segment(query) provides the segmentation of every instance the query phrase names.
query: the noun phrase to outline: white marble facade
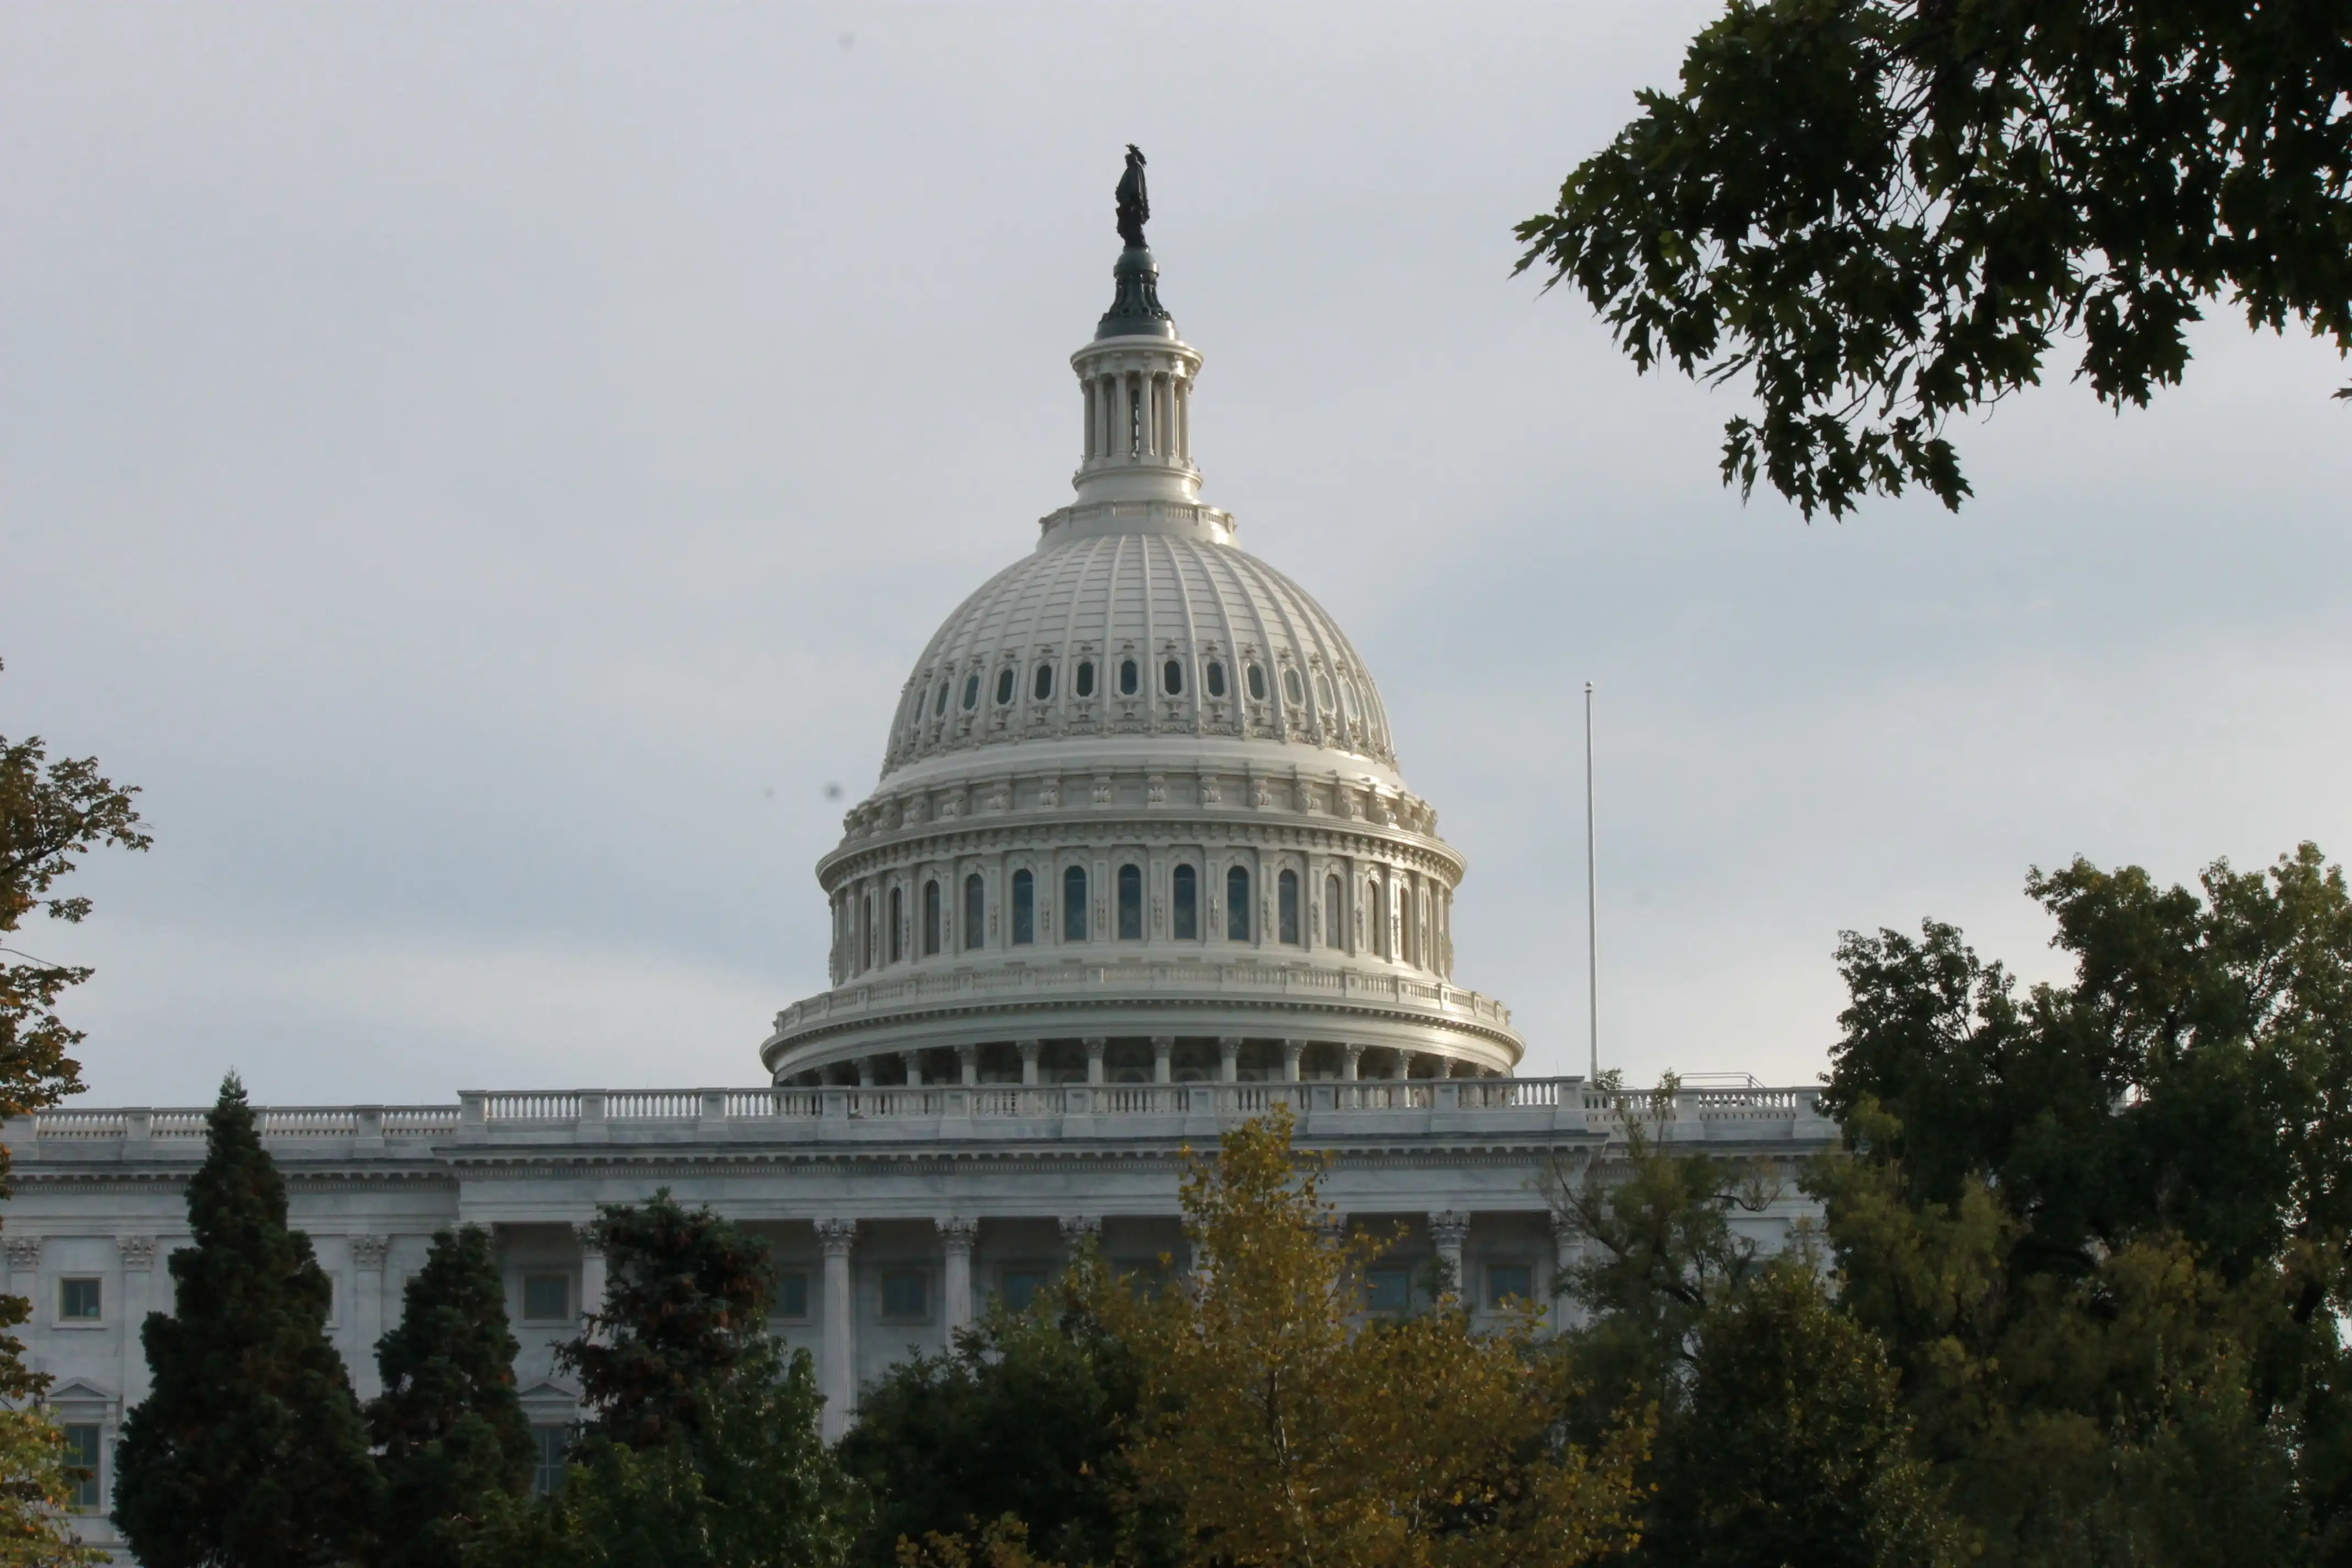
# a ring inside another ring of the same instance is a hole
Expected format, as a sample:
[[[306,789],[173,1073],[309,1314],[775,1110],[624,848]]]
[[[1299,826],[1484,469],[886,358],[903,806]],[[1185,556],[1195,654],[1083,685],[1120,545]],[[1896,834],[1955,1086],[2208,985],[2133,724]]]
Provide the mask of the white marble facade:
[[[1444,1258],[1480,1313],[1517,1294],[1546,1300],[1562,1253],[1540,1185],[1555,1162],[1579,1168],[1622,1142],[1627,1107],[1578,1080],[1515,1077],[1525,1046],[1500,1002],[1456,985],[1452,907],[1466,867],[1401,774],[1386,712],[1366,665],[1329,616],[1288,578],[1239,549],[1232,515],[1200,503],[1191,405],[1202,359],[1157,310],[1156,268],[1139,248],[1120,258],[1121,310],[1074,357],[1084,423],[1075,503],[1043,519],[1036,548],[973,593],[925,647],[890,718],[881,777],[817,872],[832,910],[831,989],[782,1009],[758,1051],[767,1084],[745,1089],[463,1092],[449,1105],[268,1109],[263,1132],[337,1292],[333,1330],[362,1394],[374,1390],[372,1349],[436,1229],[475,1222],[497,1235],[533,1422],[554,1432],[577,1408],[549,1356],[602,1291],[604,1263],[579,1241],[594,1207],[667,1188],[769,1237],[783,1279],[776,1331],[816,1357],[832,1434],[854,1418],[857,1389],[911,1350],[938,1350],[990,1295],[1021,1300],[1090,1234],[1121,1265],[1183,1264],[1176,1192],[1184,1160],[1241,1120],[1288,1103],[1304,1146],[1330,1152],[1329,1196],[1354,1224],[1401,1237],[1377,1299],[1401,1308]],[[186,1240],[184,1183],[202,1153],[202,1110],[69,1108],[6,1123],[16,1191],[4,1212],[8,1288],[34,1301],[27,1350],[110,1487],[113,1434],[146,1387],[135,1326],[170,1300],[165,1257]],[[1811,1089],[1693,1087],[1649,1114],[1661,1139],[1721,1154],[1794,1161],[1831,1140]],[[1804,1210],[1794,1190],[1748,1224],[1774,1242]]]

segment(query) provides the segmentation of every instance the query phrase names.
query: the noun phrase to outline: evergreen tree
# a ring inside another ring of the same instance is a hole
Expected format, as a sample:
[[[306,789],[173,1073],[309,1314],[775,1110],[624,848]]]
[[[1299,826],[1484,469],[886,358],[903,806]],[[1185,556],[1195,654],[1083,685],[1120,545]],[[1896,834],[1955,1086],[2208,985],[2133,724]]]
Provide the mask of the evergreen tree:
[[[457,1568],[461,1545],[481,1521],[491,1495],[521,1496],[528,1487],[534,1458],[530,1428],[516,1395],[512,1368],[518,1347],[506,1319],[502,1288],[488,1232],[470,1226],[436,1235],[425,1268],[406,1283],[402,1322],[380,1341],[376,1351],[383,1391],[367,1410],[386,1490],[377,1560],[387,1568]]]
[[[643,1205],[604,1205],[592,1227],[608,1259],[609,1281],[604,1310],[590,1318],[587,1333],[558,1349],[558,1364],[577,1373],[593,1415],[587,1435],[644,1449],[699,1427],[709,1391],[722,1384],[740,1361],[767,1343],[766,1317],[773,1289],[773,1266],[766,1246],[705,1207],[687,1210],[663,1188]]]
[[[206,1158],[188,1186],[194,1246],[171,1257],[176,1311],[149,1315],[142,1337],[153,1376],[152,1394],[127,1417],[118,1451],[114,1520],[144,1568],[310,1568],[350,1561],[359,1553],[380,1492],[363,1419],[341,1362],[324,1332],[332,1295],[306,1236],[289,1228],[284,1183],[260,1142],[257,1120],[235,1075],[230,1076],[209,1119]]]

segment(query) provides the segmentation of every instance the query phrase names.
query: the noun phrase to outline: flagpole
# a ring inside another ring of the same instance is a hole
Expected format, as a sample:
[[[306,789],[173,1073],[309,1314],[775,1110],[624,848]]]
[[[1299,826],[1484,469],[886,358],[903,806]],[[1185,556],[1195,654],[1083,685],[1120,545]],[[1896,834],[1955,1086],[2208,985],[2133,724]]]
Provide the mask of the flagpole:
[[[1595,848],[1593,769],[1593,683],[1589,680],[1584,684],[1587,803],[1588,918],[1588,985],[1591,1064],[1591,1081],[1597,1081],[1600,1075],[1598,1047],[1597,877]]]

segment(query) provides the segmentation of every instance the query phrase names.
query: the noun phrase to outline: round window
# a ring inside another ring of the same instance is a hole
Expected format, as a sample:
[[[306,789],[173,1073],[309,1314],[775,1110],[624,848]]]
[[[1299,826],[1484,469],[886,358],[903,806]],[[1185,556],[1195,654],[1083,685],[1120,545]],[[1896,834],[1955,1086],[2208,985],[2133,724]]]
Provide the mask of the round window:
[[[1267,700],[1268,690],[1264,667],[1252,661],[1246,668],[1246,683],[1248,694],[1252,700],[1262,702]]]
[[[1163,689],[1167,694],[1171,696],[1181,695],[1183,689],[1183,668],[1180,660],[1171,658],[1165,661],[1163,668]]]
[[[1283,672],[1283,683],[1285,697],[1292,707],[1304,707],[1306,702],[1305,687],[1299,672],[1296,668],[1286,668]]]
[[[1001,706],[1009,704],[1013,699],[1016,677],[1013,667],[1007,666],[1000,671],[996,685],[995,702]]]
[[[1207,695],[1214,699],[1221,699],[1226,696],[1227,689],[1225,670],[1221,661],[1212,659],[1205,664],[1204,681]]]

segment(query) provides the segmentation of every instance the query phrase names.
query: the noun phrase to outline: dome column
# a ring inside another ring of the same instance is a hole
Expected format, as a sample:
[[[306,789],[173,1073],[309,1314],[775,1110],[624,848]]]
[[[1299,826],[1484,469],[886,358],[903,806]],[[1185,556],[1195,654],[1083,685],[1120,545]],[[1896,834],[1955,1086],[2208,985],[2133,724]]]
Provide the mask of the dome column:
[[[1087,1065],[1087,1082],[1091,1086],[1102,1086],[1106,1081],[1106,1060],[1108,1038],[1104,1037],[1087,1037],[1083,1038]]]
[[[1341,1078],[1343,1081],[1357,1081],[1360,1078],[1360,1063],[1365,1047],[1360,1045],[1349,1044],[1342,1047]]]
[[[1306,1042],[1296,1039],[1286,1039],[1281,1042],[1284,1082],[1296,1083],[1301,1081],[1301,1064]]]
[[[1153,1083],[1158,1084],[1172,1083],[1172,1058],[1175,1042],[1174,1037],[1158,1036],[1150,1038],[1153,1061]]]
[[[934,1222],[944,1250],[942,1301],[943,1322],[951,1346],[955,1333],[970,1327],[973,1314],[971,1261],[977,1233],[977,1220],[956,1217],[940,1217]]]
[[[1022,1064],[1022,1082],[1024,1087],[1036,1087],[1040,1081],[1040,1059],[1043,1042],[1034,1038],[1015,1042]]]
[[[961,1069],[961,1080],[964,1087],[975,1087],[979,1084],[978,1067],[978,1047],[971,1045],[965,1045],[955,1047]]]
[[[1218,1041],[1220,1059],[1219,1069],[1219,1081],[1225,1083],[1238,1082],[1238,1066],[1243,1042],[1240,1037],[1220,1037]]]

